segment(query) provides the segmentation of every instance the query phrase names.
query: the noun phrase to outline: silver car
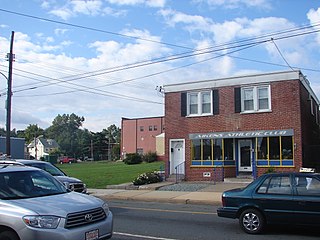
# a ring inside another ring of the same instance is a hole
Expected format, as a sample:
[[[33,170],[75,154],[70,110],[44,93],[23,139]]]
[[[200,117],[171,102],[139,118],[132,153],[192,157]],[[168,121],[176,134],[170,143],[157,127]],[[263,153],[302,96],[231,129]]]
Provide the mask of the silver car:
[[[48,173],[40,169],[16,164],[4,163],[0,164],[0,240],[71,240],[87,240],[108,239],[112,237],[113,229],[113,216],[106,203],[102,200],[89,195],[79,193],[66,189],[64,185]]]
[[[17,159],[16,162],[21,163],[25,165],[34,167],[39,168],[46,171],[56,178],[58,180],[61,182],[70,190],[83,193],[87,193],[87,189],[85,184],[80,180],[76,178],[67,176],[64,172],[52,164],[48,162],[37,160],[31,160]]]

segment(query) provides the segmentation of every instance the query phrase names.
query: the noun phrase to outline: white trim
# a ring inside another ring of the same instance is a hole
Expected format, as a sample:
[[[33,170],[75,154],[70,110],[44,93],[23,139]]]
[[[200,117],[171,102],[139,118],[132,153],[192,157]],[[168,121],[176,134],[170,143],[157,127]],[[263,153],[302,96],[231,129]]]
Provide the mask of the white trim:
[[[241,88],[241,113],[251,113],[266,112],[270,112],[272,111],[271,104],[271,89],[270,85],[256,85],[254,86],[246,86]],[[260,109],[259,106],[259,97],[258,90],[262,88],[267,88],[268,92],[268,108],[266,109]],[[252,90],[253,99],[252,97],[253,105],[253,109],[247,110],[244,109],[245,103],[244,105],[245,101],[244,96],[245,96],[244,91],[247,89]]]
[[[193,82],[188,82],[176,84],[165,85],[164,87],[166,93],[173,92],[187,91],[214,88],[229,86],[243,85],[248,84],[256,84],[267,83],[277,81],[296,80],[300,80],[300,71],[287,71],[285,72],[275,72],[271,73],[257,74],[242,76],[238,76],[227,78],[216,79],[208,80]]]
[[[206,116],[213,115],[213,108],[212,110],[213,102],[213,94],[212,90],[206,89],[208,90],[198,91],[191,91],[187,93],[187,117],[200,116]],[[208,113],[203,113],[203,106],[202,97],[204,93],[209,93],[210,95],[210,112]],[[190,114],[190,95],[197,95],[197,114]]]

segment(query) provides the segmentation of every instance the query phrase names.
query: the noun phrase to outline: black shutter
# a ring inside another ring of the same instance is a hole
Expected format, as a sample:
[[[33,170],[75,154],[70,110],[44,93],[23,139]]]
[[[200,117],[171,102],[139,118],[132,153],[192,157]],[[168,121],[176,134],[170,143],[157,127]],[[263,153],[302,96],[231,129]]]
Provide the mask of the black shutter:
[[[234,97],[235,107],[235,111],[236,113],[240,113],[241,111],[241,88],[234,88]]]
[[[214,90],[212,91],[213,99],[212,97],[213,109],[213,114],[215,115],[219,114],[219,92],[218,90]]]
[[[186,92],[182,92],[181,95],[181,116],[184,117],[187,115],[187,94]]]

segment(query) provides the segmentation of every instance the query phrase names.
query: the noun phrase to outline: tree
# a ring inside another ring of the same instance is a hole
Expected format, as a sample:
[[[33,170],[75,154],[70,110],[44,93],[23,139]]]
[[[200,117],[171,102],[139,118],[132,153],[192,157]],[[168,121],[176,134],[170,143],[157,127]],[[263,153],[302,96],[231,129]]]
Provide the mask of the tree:
[[[6,136],[6,130],[4,128],[0,128],[0,136]]]
[[[106,138],[111,142],[109,143],[118,143],[120,142],[120,138],[121,132],[119,127],[118,127],[114,124],[110,125],[107,129],[103,129],[103,131],[101,131],[105,134]]]
[[[84,121],[84,117],[80,117],[73,113],[69,115],[69,114],[58,115],[53,121],[50,127],[46,129],[46,135],[50,138],[55,139],[62,149],[64,154],[68,156],[76,157],[77,153],[76,151],[79,147],[78,131]]]
[[[29,143],[35,139],[33,138],[36,138],[42,135],[44,135],[44,130],[41,128],[36,124],[30,124],[25,130],[23,134],[23,136],[19,130],[19,137],[24,137],[26,141],[26,143]]]
[[[118,128],[115,124],[111,124],[107,129],[103,129],[102,133],[104,134],[106,139],[107,139],[108,149],[108,159],[110,159],[115,160],[120,158],[120,145],[121,131],[119,127]]]

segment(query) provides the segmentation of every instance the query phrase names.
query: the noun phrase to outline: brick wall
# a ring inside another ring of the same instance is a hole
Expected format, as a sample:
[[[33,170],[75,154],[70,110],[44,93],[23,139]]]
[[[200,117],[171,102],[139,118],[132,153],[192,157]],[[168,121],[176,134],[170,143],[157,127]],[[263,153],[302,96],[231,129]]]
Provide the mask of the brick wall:
[[[280,81],[271,83],[271,104],[272,112],[262,113],[245,114],[235,113],[234,98],[234,88],[239,86],[223,87],[219,88],[219,114],[214,116],[194,117],[181,117],[181,92],[166,93],[165,100],[166,146],[166,159],[169,159],[169,139],[186,139],[185,151],[186,165],[186,174],[187,180],[210,180],[202,177],[203,172],[213,171],[213,167],[191,167],[190,142],[188,135],[190,133],[202,133],[217,132],[240,131],[272,130],[283,129],[294,129],[294,136],[295,150],[294,152],[295,168],[277,168],[278,171],[289,171],[298,170],[302,164],[302,141],[309,141],[312,130],[307,129],[311,127],[310,120],[305,116],[309,115],[306,104],[306,90],[298,79],[289,81]],[[226,167],[224,170],[224,176],[234,176],[236,171],[234,167]],[[258,168],[259,175],[265,172],[266,168]],[[222,169],[215,169],[219,176],[221,170]],[[302,130],[307,133],[302,135]]]
[[[139,149],[143,150],[143,153],[152,152],[156,152],[156,136],[164,132],[164,117],[153,117],[149,118],[144,118],[130,119],[124,118],[122,119],[121,136],[121,151],[127,153],[136,153],[138,148]],[[140,130],[140,127],[142,127],[143,131]],[[156,125],[156,129],[154,128]],[[151,127],[151,129],[148,128]]]

